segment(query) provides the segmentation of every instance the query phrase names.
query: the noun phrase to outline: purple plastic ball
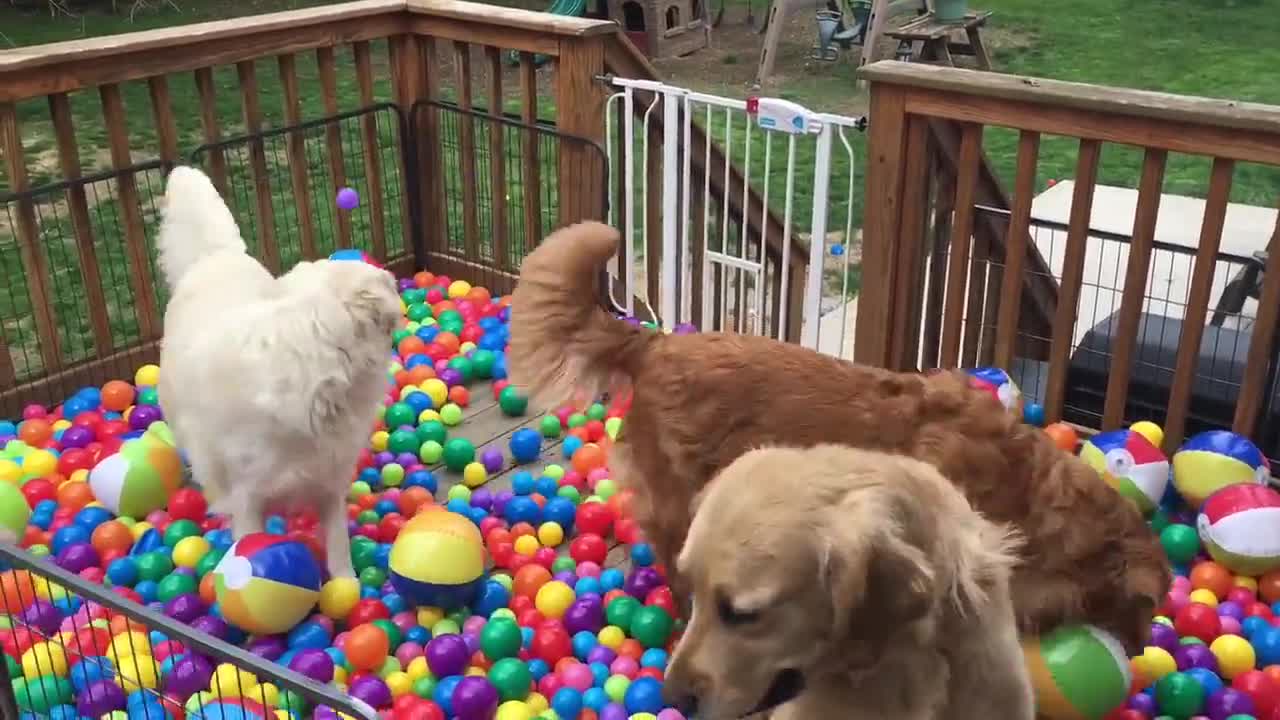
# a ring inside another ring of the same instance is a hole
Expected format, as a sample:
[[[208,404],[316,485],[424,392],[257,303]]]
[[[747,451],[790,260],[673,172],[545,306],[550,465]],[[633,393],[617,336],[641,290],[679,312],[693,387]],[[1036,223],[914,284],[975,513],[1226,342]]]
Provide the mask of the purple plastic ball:
[[[87,686],[77,697],[77,710],[81,716],[94,717],[99,717],[125,708],[126,696],[123,690],[114,682],[110,680],[99,680]]]
[[[597,632],[603,627],[605,618],[602,604],[597,596],[593,594],[577,598],[569,607],[562,620],[567,632],[572,635],[582,631]]]
[[[1206,669],[1214,672],[1218,672],[1218,664],[1216,658],[1208,646],[1201,644],[1190,644],[1180,646],[1173,654],[1179,671],[1184,671],[1197,667]]]
[[[638,317],[631,315],[633,316],[627,316],[621,319],[628,324],[634,326],[639,327],[641,323]]]
[[[1233,715],[1253,715],[1255,711],[1254,703],[1248,695],[1231,687],[1225,687],[1213,693],[1207,698],[1206,705],[1207,714],[1211,720],[1224,720]]]
[[[444,368],[439,374],[439,379],[444,382],[447,386],[452,387],[464,384],[464,380],[462,374],[454,368]]]
[[[471,506],[483,509],[488,510],[492,507],[494,500],[493,494],[486,488],[481,487],[472,491],[470,502]]]
[[[397,282],[398,291],[401,292],[415,288],[416,286],[415,282],[410,278],[400,278]]]
[[[349,187],[344,187],[339,190],[336,196],[336,203],[338,208],[343,210],[350,211],[356,209],[359,205],[359,197],[357,192],[353,189]]]
[[[626,579],[623,590],[628,594],[640,600],[644,601],[652,591],[662,585],[663,581],[659,572],[654,567],[641,567],[635,569],[631,575]]]
[[[489,473],[496,473],[502,469],[504,458],[501,451],[495,448],[490,447],[482,451],[480,455],[480,461]]]
[[[60,567],[72,573],[78,573],[87,568],[97,566],[99,562],[98,554],[90,543],[74,543],[65,547],[57,554],[55,561]]]
[[[599,720],[627,720],[628,716],[625,709],[621,704],[611,702],[604,706],[599,714]]]
[[[510,490],[501,490],[494,495],[492,507],[492,512],[497,515],[502,515],[506,504],[515,496]]]
[[[1239,620],[1243,620],[1245,616],[1245,612],[1238,602],[1227,600],[1220,603],[1217,608],[1219,616],[1223,617],[1228,616]]]
[[[373,457],[374,464],[380,467],[388,464],[394,462],[395,457],[390,451],[378,451]]]
[[[1157,704],[1153,696],[1144,693],[1137,693],[1131,696],[1127,703],[1127,707],[1137,710],[1143,713],[1145,717],[1155,717],[1157,714]]]
[[[163,415],[161,410],[158,406],[152,405],[139,405],[134,408],[129,417],[129,425],[131,430],[140,431],[144,431],[153,423],[162,419]]]
[[[289,668],[318,682],[327,683],[332,681],[336,667],[331,657],[322,650],[311,648],[299,651],[289,662]]]
[[[474,632],[470,633],[464,633],[463,637],[470,655],[474,655],[480,648],[480,637],[478,632]]]
[[[62,613],[51,603],[42,599],[37,599],[21,613],[21,624],[38,630],[41,635],[52,636],[58,629],[62,620]]]
[[[455,687],[451,697],[452,708],[458,720],[489,720],[495,713],[500,699],[497,689],[485,677],[475,676],[468,676],[459,681]]]
[[[1172,654],[1180,646],[1179,637],[1176,631],[1168,625],[1161,623],[1151,623],[1151,645],[1160,647]]]
[[[586,659],[587,663],[594,663],[598,662],[609,666],[616,659],[617,655],[612,649],[604,645],[597,645],[589,651]]]
[[[207,689],[213,674],[213,666],[203,657],[196,654],[186,654],[176,661],[166,676],[164,682],[164,688],[166,692],[183,700],[198,691]]]
[[[395,462],[405,469],[420,462],[419,456],[407,452],[398,454],[395,458]]]
[[[249,652],[269,660],[274,661],[281,657],[288,648],[287,642],[285,636],[279,635],[268,635],[254,638],[252,642],[248,645]]]
[[[556,573],[553,577],[554,580],[566,583],[571,586],[574,584],[577,578],[575,573],[571,570],[567,570]]]
[[[675,326],[673,333],[678,335],[693,334],[699,332],[696,326],[690,323],[680,323]]]
[[[194,593],[185,593],[174,597],[165,604],[164,614],[178,621],[189,624],[204,615],[207,611],[205,605],[198,595]]]
[[[64,449],[73,448],[83,448],[90,444],[94,439],[94,435],[92,431],[87,428],[80,426],[73,426],[66,429],[61,436],[60,441]]]
[[[190,623],[190,627],[223,640],[227,639],[229,628],[228,624],[220,618],[205,615]]]
[[[440,678],[456,675],[461,675],[464,671],[471,654],[466,641],[462,636],[455,634],[446,634],[431,639],[427,645],[425,655],[429,667],[436,677]]]
[[[369,674],[358,679],[351,685],[349,692],[351,696],[362,701],[375,708],[382,708],[390,705],[392,700],[391,692],[387,685],[379,678]]]

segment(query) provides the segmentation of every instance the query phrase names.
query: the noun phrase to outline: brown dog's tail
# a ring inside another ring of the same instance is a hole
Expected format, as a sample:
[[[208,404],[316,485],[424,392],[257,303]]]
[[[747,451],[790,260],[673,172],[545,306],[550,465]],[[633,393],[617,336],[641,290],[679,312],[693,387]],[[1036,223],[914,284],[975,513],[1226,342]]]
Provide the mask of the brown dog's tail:
[[[616,230],[602,223],[586,222],[561,229],[547,238],[524,260],[517,286],[512,294],[508,370],[511,383],[527,392],[538,405],[546,408],[570,399],[587,400],[608,389],[617,391],[628,385],[647,346],[661,336],[615,318],[598,305],[597,283],[604,265],[617,251],[620,237]]]

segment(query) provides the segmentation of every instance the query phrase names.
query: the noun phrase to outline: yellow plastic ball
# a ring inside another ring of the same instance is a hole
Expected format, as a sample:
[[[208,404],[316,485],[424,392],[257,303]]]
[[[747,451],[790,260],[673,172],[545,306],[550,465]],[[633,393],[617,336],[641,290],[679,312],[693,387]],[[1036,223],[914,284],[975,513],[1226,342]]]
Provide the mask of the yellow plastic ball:
[[[255,700],[264,705],[271,706],[277,705],[279,702],[280,691],[273,683],[262,683],[250,689],[245,695],[251,699]]]
[[[464,676],[478,676],[482,677],[487,675],[487,672],[482,668],[475,666],[470,666],[463,672]]]
[[[537,533],[538,539],[544,546],[553,547],[559,546],[564,540],[565,532],[558,522],[549,521],[539,525]]]
[[[402,671],[396,671],[388,675],[384,680],[386,684],[391,692],[393,697],[398,697],[407,693],[411,690],[413,681],[408,674]]]
[[[440,608],[431,606],[423,606],[418,609],[417,616],[417,624],[423,627],[431,628],[444,619],[445,615],[444,611]]]
[[[50,452],[46,450],[35,450],[25,457],[22,468],[25,475],[31,477],[45,477],[54,473],[57,468],[57,458]]]
[[[429,675],[430,671],[424,656],[419,656],[412,659],[404,671],[411,682],[415,682],[420,679]]]
[[[21,663],[23,674],[26,678],[30,679],[45,675],[65,676],[68,670],[68,662],[63,647],[49,642],[40,642],[33,645],[22,654]]]
[[[464,356],[470,354],[477,347],[475,343],[470,341],[462,342],[459,349],[459,354],[464,355]]]
[[[153,527],[151,523],[144,521],[138,521],[133,524],[130,529],[135,541],[139,540],[147,531],[152,529]]]
[[[536,537],[528,535],[523,535],[515,539],[514,546],[514,550],[519,554],[529,557],[533,556],[541,546]]]
[[[336,684],[340,685],[345,685],[348,679],[348,675],[346,669],[341,666],[335,666],[333,681]]]
[[[502,703],[498,708],[494,720],[532,720],[536,714],[525,702],[514,700]]]
[[[431,399],[434,407],[438,408],[443,406],[448,400],[448,388],[447,384],[438,378],[429,378],[422,383],[421,388]]]
[[[524,701],[535,714],[541,713],[549,709],[549,702],[545,696],[540,693],[535,691],[530,693],[528,697]]]
[[[1235,587],[1239,587],[1247,589],[1256,593],[1258,586],[1258,582],[1256,578],[1243,575],[1238,575],[1233,577],[1233,584]]]
[[[616,440],[623,424],[622,418],[616,417],[610,417],[605,422],[605,429],[606,433],[612,440]]]
[[[425,409],[418,415],[418,424],[421,425],[421,424],[434,421],[439,422],[441,421],[439,413],[433,409]]]
[[[22,468],[10,459],[0,459],[0,481],[12,484],[17,484],[23,476]]]
[[[1161,427],[1155,423],[1150,421],[1140,421],[1131,425],[1130,429],[1146,438],[1153,445],[1158,448],[1161,447],[1164,437],[1164,433]]]
[[[389,439],[389,433],[384,430],[378,430],[371,435],[370,442],[371,448],[376,452],[386,451]]]
[[[1216,638],[1210,645],[1210,649],[1218,661],[1220,674],[1229,679],[1255,668],[1257,657],[1254,649],[1249,641],[1237,635],[1226,634]]]
[[[645,712],[640,712],[642,713],[637,713],[630,716],[629,720],[657,720],[657,716],[651,713]]]
[[[1190,601],[1204,604],[1214,608],[1218,606],[1219,602],[1218,598],[1212,591],[1206,588],[1201,588],[1192,591],[1189,595]]]
[[[412,385],[406,385],[400,389],[399,394],[399,399],[403,401],[407,397],[411,394],[419,391],[417,387]]]
[[[138,386],[154,386],[158,384],[160,369],[158,365],[152,364],[147,364],[140,367],[135,373],[134,384]]]
[[[464,485],[453,485],[449,490],[447,494],[447,499],[451,501],[454,500],[459,500],[463,502],[470,503],[472,495],[472,490]]]
[[[463,482],[468,487],[477,487],[487,482],[489,480],[487,471],[482,463],[473,461],[465,466],[463,472]]]
[[[246,690],[258,684],[256,677],[250,673],[240,669],[230,663],[222,663],[217,666],[210,682],[210,690],[216,697],[227,698],[241,697]]]
[[[53,423],[51,427],[55,432],[60,431],[66,430],[72,426],[71,422],[65,419],[59,419]]]
[[[626,638],[624,631],[616,626],[610,625],[604,627],[599,631],[597,636],[600,643],[611,649],[615,650],[620,647],[623,642]]]
[[[542,475],[557,481],[561,480],[565,474],[565,470],[563,466],[554,463],[546,465],[543,469]]]
[[[318,602],[319,608],[324,615],[333,619],[342,619],[346,617],[360,600],[360,582],[354,578],[339,577],[331,579],[321,587]]]
[[[151,646],[147,634],[140,631],[121,632],[113,637],[110,649],[113,659],[135,655],[151,655]]]
[[[464,280],[454,280],[449,286],[447,290],[448,297],[451,299],[458,299],[465,298],[472,289],[472,285],[468,282]]]
[[[150,654],[136,655],[126,658],[120,658],[116,664],[116,670],[121,688],[127,693],[142,689],[152,690],[158,686],[160,673],[158,664]]]
[[[440,408],[439,415],[441,422],[447,426],[453,427],[459,425],[464,419],[463,412],[460,406],[451,402],[445,404]]]
[[[564,616],[568,609],[575,599],[574,589],[562,581],[552,581],[543,585],[537,592],[535,598],[535,607],[545,618],[558,619]]]
[[[211,549],[211,544],[202,536],[190,536],[180,540],[174,547],[172,554],[172,560],[177,567],[194,568],[199,562]]]
[[[1177,665],[1175,660],[1169,652],[1159,646],[1147,646],[1141,655],[1134,659],[1134,663],[1141,671],[1144,677],[1153,683],[1168,674],[1177,671]]]

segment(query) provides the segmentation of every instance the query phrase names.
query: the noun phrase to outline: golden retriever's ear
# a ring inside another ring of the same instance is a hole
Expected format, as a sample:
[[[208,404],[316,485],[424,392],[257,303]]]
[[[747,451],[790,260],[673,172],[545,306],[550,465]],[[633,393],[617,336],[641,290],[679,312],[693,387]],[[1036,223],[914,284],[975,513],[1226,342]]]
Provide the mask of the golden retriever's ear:
[[[823,580],[831,595],[835,636],[851,650],[859,664],[871,664],[877,660],[894,634],[905,625],[922,617],[929,612],[937,597],[935,573],[926,553],[914,543],[917,517],[913,510],[879,503],[866,504],[848,498],[832,511],[832,522],[819,530],[824,545],[822,558]],[[858,503],[859,507],[849,507],[849,502]]]

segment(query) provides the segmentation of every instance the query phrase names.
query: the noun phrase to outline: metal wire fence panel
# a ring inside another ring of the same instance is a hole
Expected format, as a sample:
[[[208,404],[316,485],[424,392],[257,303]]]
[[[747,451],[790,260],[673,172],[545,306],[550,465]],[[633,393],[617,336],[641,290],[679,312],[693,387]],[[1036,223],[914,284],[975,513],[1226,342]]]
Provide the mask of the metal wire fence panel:
[[[224,622],[191,609],[189,625],[167,615],[165,603],[141,604],[14,547],[0,544],[0,622],[0,640],[7,677],[0,689],[0,716],[67,719],[78,718],[120,717],[165,720],[184,716],[192,720],[234,720],[275,717],[276,709],[291,711],[295,717],[373,719],[377,715],[367,704],[214,636],[228,630]],[[177,596],[187,603],[199,603],[199,599]]]
[[[587,149],[594,162],[599,161],[602,173],[608,165],[603,148],[588,139],[566,134],[547,124],[528,125],[511,115],[494,116],[482,110],[467,110],[443,101],[421,101],[410,112],[410,134],[429,164],[424,170],[423,187],[438,195],[419,204],[427,268],[459,275],[496,292],[507,292],[513,285],[521,260],[546,236],[560,225],[560,184],[571,179],[560,178],[558,160],[567,143]],[[599,190],[607,204],[607,187]]]

